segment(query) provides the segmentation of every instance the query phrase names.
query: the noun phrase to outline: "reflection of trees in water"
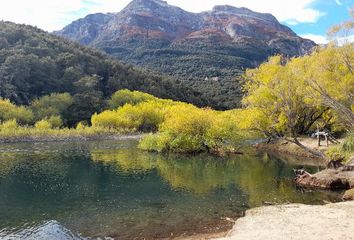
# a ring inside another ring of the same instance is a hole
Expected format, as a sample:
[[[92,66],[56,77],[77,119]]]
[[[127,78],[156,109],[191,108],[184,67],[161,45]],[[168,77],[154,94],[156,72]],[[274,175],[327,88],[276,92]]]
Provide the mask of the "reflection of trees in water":
[[[1,149],[0,156],[0,226],[18,226],[23,223],[54,219],[64,223],[73,230],[78,230],[89,235],[102,231],[115,233],[119,230],[137,232],[147,224],[147,219],[152,220],[153,227],[160,226],[161,222],[170,221],[168,227],[176,226],[177,221],[184,223],[187,218],[194,223],[202,219],[206,220],[238,213],[247,206],[261,205],[262,201],[291,202],[297,201],[310,202],[314,199],[329,199],[324,196],[314,193],[302,195],[294,189],[290,181],[284,180],[291,172],[291,167],[281,161],[265,155],[258,156],[254,154],[221,158],[208,155],[168,155],[147,153],[136,149],[136,142],[132,144],[126,141],[112,143],[102,142],[43,144],[36,148],[31,145],[26,150],[21,146],[22,152]],[[136,228],[123,224],[132,223]]]
[[[280,160],[266,154],[258,155],[252,155],[232,156],[227,159],[223,159],[207,155],[175,155],[153,154],[130,149],[120,149],[111,151],[99,150],[91,151],[91,158],[95,161],[100,161],[117,167],[120,171],[129,172],[149,171],[155,169],[163,179],[169,183],[172,188],[177,189],[183,189],[198,194],[206,194],[218,188],[227,188],[232,185],[237,186],[247,195],[250,206],[259,206],[265,201],[281,203],[282,202],[303,202],[309,201],[317,193],[307,194],[300,194],[293,186],[291,181],[292,167]]]

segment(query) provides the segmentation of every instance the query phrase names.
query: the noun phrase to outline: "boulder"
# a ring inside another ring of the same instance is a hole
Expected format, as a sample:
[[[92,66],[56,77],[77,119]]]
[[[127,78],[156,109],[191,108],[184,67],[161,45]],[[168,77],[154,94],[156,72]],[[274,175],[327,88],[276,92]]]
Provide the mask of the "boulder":
[[[349,171],[347,167],[342,167],[338,169],[328,169],[324,170],[312,175],[307,173],[301,175],[297,175],[295,179],[295,183],[299,186],[309,188],[313,188],[333,190],[346,190],[354,188],[354,171]]]
[[[343,198],[343,200],[347,201],[354,200],[354,189],[349,189],[351,190],[347,190],[344,195]]]

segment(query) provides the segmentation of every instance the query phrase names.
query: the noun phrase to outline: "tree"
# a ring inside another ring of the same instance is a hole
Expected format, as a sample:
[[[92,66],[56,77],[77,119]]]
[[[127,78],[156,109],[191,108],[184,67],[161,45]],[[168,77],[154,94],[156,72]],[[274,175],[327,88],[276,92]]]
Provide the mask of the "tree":
[[[64,115],[68,122],[68,126],[72,126],[81,121],[88,121],[89,123],[91,117],[94,113],[101,112],[105,106],[103,98],[103,93],[99,89],[99,85],[101,78],[96,75],[91,76],[86,76],[82,78],[78,81],[73,84],[76,86],[77,91],[73,98],[73,103],[68,109]]]
[[[312,153],[316,155],[323,156],[319,152],[309,149],[301,144],[298,140],[298,136],[307,132],[313,125],[328,109],[311,104],[306,93],[306,84],[302,77],[304,73],[301,68],[302,64],[297,59],[287,60],[280,56],[276,56],[271,58],[267,63],[262,64],[259,68],[251,70],[247,70],[245,74],[245,96],[242,103],[247,107],[248,113],[254,113],[249,117],[248,121],[254,124],[251,128],[255,127],[271,138],[282,136],[281,137],[291,138],[294,143]]]
[[[32,102],[30,107],[33,111],[35,115],[36,120],[39,120],[52,117],[53,116],[63,116],[64,114],[67,110],[73,103],[73,97],[68,93],[52,93],[54,94],[44,96]]]
[[[333,40],[335,43],[340,44],[346,44],[350,43],[350,39],[348,39],[354,35],[354,5],[349,11],[350,19],[334,26],[330,28],[327,34],[329,38]]]
[[[351,44],[346,44],[343,46],[330,45],[327,47],[319,49],[311,55],[302,59],[304,68],[304,79],[309,88],[308,95],[315,101],[321,101],[319,103],[332,109],[336,112],[339,119],[350,129],[354,129],[354,115],[353,111],[354,103],[354,46]]]
[[[3,122],[10,120],[16,120],[18,123],[23,124],[28,124],[32,122],[34,117],[32,111],[23,106],[17,106],[10,102],[10,100],[0,98],[0,121]]]

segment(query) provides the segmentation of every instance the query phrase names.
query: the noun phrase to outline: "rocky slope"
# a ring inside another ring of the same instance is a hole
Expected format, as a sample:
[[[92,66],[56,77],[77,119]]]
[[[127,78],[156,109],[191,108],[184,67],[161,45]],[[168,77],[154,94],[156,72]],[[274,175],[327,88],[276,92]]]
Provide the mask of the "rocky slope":
[[[222,101],[215,107],[224,108],[235,107],[238,103],[241,92],[236,78],[246,68],[256,66],[273,54],[283,54],[289,56],[303,55],[311,50],[315,45],[312,41],[300,38],[289,28],[279,23],[275,17],[270,14],[257,13],[245,8],[239,8],[228,6],[216,6],[210,11],[198,13],[191,13],[174,6],[168,5],[166,1],[154,0],[133,0],[122,12],[105,14],[94,14],[78,20],[67,26],[56,34],[102,50],[124,61],[173,76],[185,81],[191,86],[204,93],[212,101],[211,105]]]

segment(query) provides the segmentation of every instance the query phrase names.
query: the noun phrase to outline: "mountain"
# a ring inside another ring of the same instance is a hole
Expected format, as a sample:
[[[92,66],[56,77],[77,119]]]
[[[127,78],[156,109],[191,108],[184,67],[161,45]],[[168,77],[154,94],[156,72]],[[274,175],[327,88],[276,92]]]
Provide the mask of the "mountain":
[[[155,0],[133,0],[128,6],[118,13],[98,14],[89,15],[70,24],[56,34],[102,50],[126,62],[178,78],[195,89],[203,93],[206,98],[210,100],[212,106],[220,109],[238,106],[241,95],[240,84],[237,78],[246,68],[255,67],[272,55],[281,54],[288,56],[302,55],[310,51],[315,46],[314,42],[299,37],[289,28],[279,23],[275,17],[270,14],[258,13],[245,8],[238,8],[230,6],[216,6],[210,11],[198,13],[191,13],[177,7],[169,5],[165,1]]]
[[[203,104],[200,100],[200,96],[178,81],[149,73],[124,64],[101,52],[48,33],[34,27],[6,22],[0,22],[0,97],[9,99],[13,102],[19,104],[28,104],[36,98],[53,93],[67,92],[75,96],[81,96],[84,101],[78,100],[78,105],[87,104],[87,108],[81,109],[85,116],[90,117],[93,110],[98,111],[102,109],[90,109],[90,99],[100,103],[105,99],[111,96],[111,94],[120,89],[138,90],[152,94],[156,96],[190,102],[199,105]]]

